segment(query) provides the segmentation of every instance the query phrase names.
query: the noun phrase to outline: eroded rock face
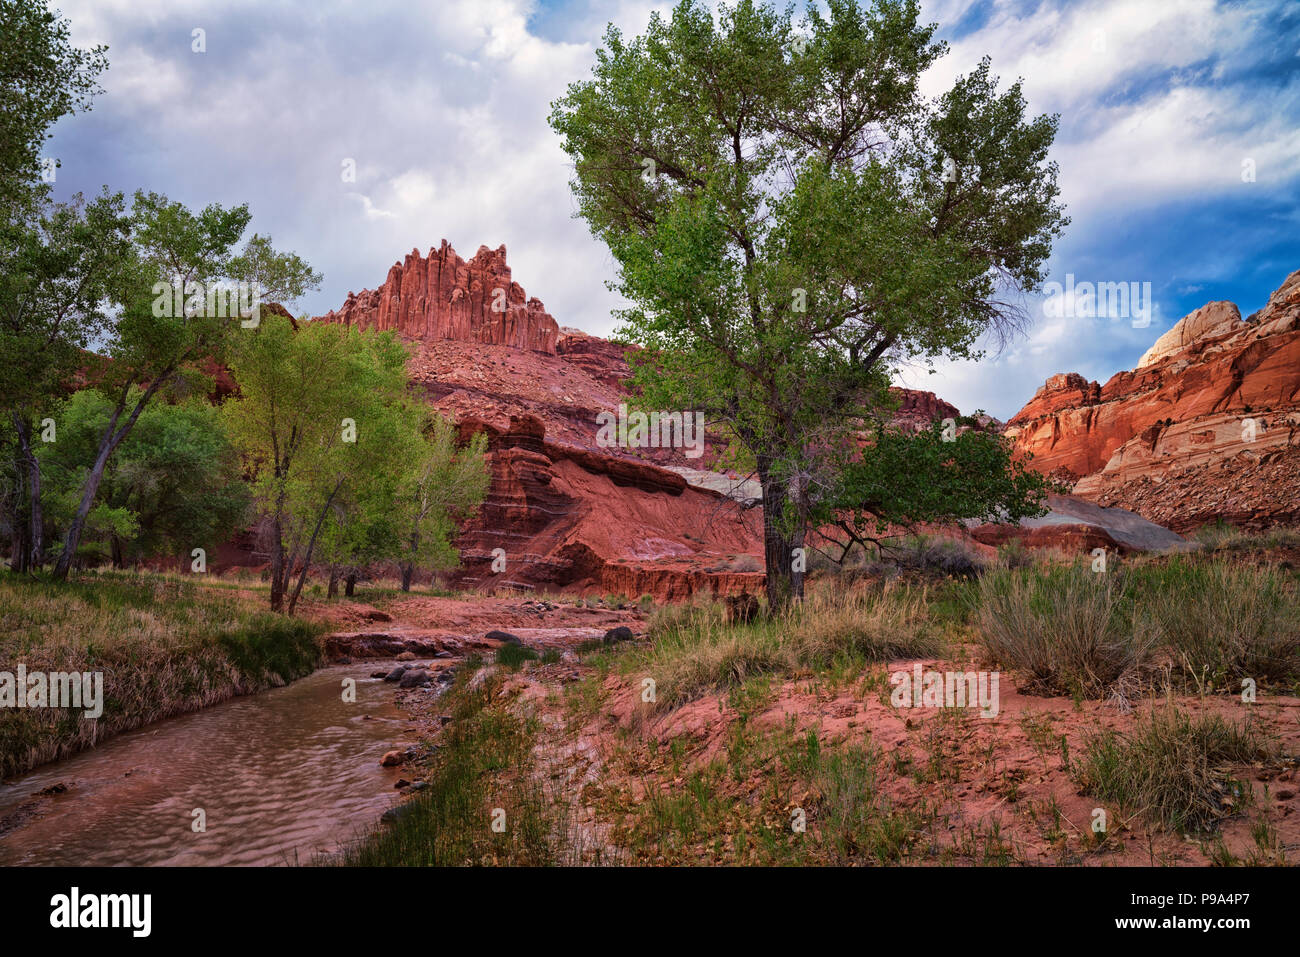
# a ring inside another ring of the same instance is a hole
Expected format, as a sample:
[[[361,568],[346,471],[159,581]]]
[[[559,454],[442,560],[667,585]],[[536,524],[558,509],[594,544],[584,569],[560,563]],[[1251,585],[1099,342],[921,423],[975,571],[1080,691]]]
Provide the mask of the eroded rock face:
[[[680,475],[654,465],[548,442],[542,420],[533,416],[515,416],[504,430],[470,417],[459,423],[462,439],[479,432],[487,434],[492,484],[479,516],[464,529],[457,543],[463,559],[455,580],[458,585],[488,589],[576,589],[674,600],[702,589],[725,593],[762,583],[762,573],[720,573],[717,569],[741,555],[761,554],[761,534],[757,512],[743,512],[718,493],[690,486]]]
[[[1300,470],[1285,464],[1295,457],[1300,465],[1300,274],[1298,270],[1273,294],[1264,308],[1243,320],[1232,303],[1213,302],[1188,315],[1158,339],[1134,370],[1117,373],[1103,386],[1072,373],[1052,377],[1005,428],[1019,451],[1033,454],[1033,467],[1074,483],[1074,493],[1105,504],[1130,508],[1150,519],[1182,530],[1218,518],[1236,521],[1259,514],[1281,522],[1300,514],[1300,486],[1290,477]],[[1251,475],[1268,468],[1275,483],[1256,482]],[[1226,499],[1220,492],[1228,487],[1238,491]]]
[[[1199,341],[1233,333],[1241,323],[1240,312],[1234,303],[1216,300],[1201,307],[1181,319],[1169,330],[1157,339],[1153,345],[1139,360],[1137,368],[1143,368],[1190,347]]]
[[[450,339],[475,343],[487,343],[554,354],[560,327],[537,298],[528,298],[520,285],[512,280],[504,245],[492,250],[483,245],[467,263],[444,238],[439,248],[430,250],[426,258],[416,249],[390,268],[386,281],[377,289],[349,295],[343,305],[318,319],[383,330],[394,330],[415,339],[431,340]]]

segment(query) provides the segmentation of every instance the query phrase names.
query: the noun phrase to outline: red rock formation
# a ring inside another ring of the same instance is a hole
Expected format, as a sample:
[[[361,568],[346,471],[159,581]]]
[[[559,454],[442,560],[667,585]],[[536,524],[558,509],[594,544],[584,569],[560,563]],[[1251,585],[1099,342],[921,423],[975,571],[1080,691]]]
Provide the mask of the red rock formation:
[[[680,475],[653,465],[545,441],[545,424],[534,416],[514,416],[505,430],[473,417],[459,423],[462,440],[480,431],[488,435],[491,485],[480,515],[462,531],[459,541],[463,565],[454,579],[458,585],[483,588],[568,589],[630,595],[651,594],[661,599],[679,598],[703,587],[717,592],[761,588],[762,574],[738,570],[754,563],[737,561],[738,556],[762,554],[757,512],[744,513],[720,494],[688,485]],[[493,569],[493,560],[503,556],[504,568]]]
[[[386,281],[378,289],[349,294],[343,306],[319,319],[385,330],[394,330],[417,340],[453,339],[466,342],[488,343],[554,354],[560,327],[537,298],[527,298],[521,285],[512,281],[504,244],[493,251],[483,245],[467,264],[444,238],[439,248],[422,257],[416,249],[391,267]]]
[[[959,417],[960,413],[956,407],[937,397],[934,392],[907,389],[894,387],[890,389],[891,395],[901,403],[893,418],[896,425],[916,430],[926,430],[936,420]]]
[[[1278,520],[1300,513],[1300,484],[1274,487],[1252,480],[1250,473],[1289,455],[1300,442],[1300,270],[1288,277],[1262,310],[1243,320],[1231,303],[1211,303],[1191,313],[1158,339],[1133,371],[1118,372],[1103,386],[1074,374],[1053,376],[1005,427],[1019,451],[1033,454],[1033,467],[1075,481],[1074,492],[1091,499],[1136,510],[1145,517],[1180,528],[1192,527],[1183,517],[1194,514],[1198,524],[1221,516],[1242,522],[1257,513]],[[1225,501],[1215,489],[1229,486],[1241,489],[1239,496]],[[1293,470],[1281,467],[1279,478]]]

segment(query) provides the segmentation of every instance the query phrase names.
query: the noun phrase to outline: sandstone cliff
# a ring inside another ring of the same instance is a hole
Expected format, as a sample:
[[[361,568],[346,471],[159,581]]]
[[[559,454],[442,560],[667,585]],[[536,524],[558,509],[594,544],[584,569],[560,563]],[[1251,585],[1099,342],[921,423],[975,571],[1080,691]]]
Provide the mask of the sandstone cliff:
[[[1033,467],[1073,482],[1075,493],[1103,504],[1127,507],[1154,521],[1182,530],[1220,518],[1243,524],[1265,525],[1300,518],[1300,343],[1300,273],[1291,274],[1261,310],[1243,320],[1232,303],[1212,302],[1185,317],[1158,339],[1133,370],[1117,373],[1104,386],[1073,373],[1053,376],[1007,425],[1006,432],[1022,452],[1033,453]]]

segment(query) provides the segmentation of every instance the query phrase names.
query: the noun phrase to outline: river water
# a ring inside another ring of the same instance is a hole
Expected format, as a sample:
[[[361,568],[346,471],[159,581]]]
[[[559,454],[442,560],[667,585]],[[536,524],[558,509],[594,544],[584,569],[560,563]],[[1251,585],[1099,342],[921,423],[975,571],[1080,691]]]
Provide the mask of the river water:
[[[112,737],[101,745],[0,784],[0,865],[259,865],[305,863],[318,853],[329,853],[374,825],[383,811],[396,803],[397,770],[380,768],[382,754],[416,739],[394,702],[393,686],[368,676],[383,665],[374,661],[324,668],[289,685],[243,697]],[[343,701],[343,680],[356,679],[356,703]],[[196,808],[206,815],[206,831],[195,831]]]

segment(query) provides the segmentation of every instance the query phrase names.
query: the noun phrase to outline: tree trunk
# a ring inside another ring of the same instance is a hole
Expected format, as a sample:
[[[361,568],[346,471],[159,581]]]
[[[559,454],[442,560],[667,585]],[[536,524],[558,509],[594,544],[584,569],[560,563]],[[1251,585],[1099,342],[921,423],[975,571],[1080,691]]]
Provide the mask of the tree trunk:
[[[342,487],[344,480],[340,478],[323,505],[313,532],[306,546],[306,550],[302,560],[302,568],[300,576],[289,599],[287,613],[292,616],[309,571],[312,556],[317,539],[334,497]]]
[[[26,542],[26,556],[23,563],[23,571],[34,571],[40,569],[44,563],[43,523],[43,512],[41,500],[41,482],[39,462],[32,449],[30,426],[26,418],[14,412],[13,419],[18,438],[22,460],[25,466],[28,492],[29,520]]]
[[[351,597],[354,595],[354,591],[358,576],[356,572],[351,572],[346,576],[345,583],[345,597]]]
[[[146,389],[136,403],[126,421],[119,428],[117,424],[125,405],[125,394],[121,397],[100,440],[100,447],[93,466],[85,481],[81,498],[76,512],[69,526],[62,551],[54,569],[53,578],[59,581],[66,579],[82,535],[87,517],[97,495],[109,458],[133,427],[144,408],[161,385],[169,379],[174,366],[163,371]]]
[[[20,450],[15,446],[14,464],[16,481],[11,506],[11,541],[10,564],[11,570],[16,573],[24,573],[27,569],[28,550],[27,541],[29,525],[24,514],[25,494],[26,485]]]
[[[782,526],[782,517],[789,499],[789,490],[783,482],[772,475],[768,468],[760,463],[759,474],[763,498],[763,519],[766,590],[770,612],[779,611],[793,599],[801,599],[803,595],[804,572],[802,562],[796,567],[796,549],[803,549],[804,531],[800,528],[792,532]]]
[[[338,588],[340,575],[337,567],[332,565],[330,567],[327,591],[327,598],[332,599],[338,597]]]
[[[410,542],[411,558],[410,562],[402,566],[402,590],[409,593],[413,577],[419,545],[419,533],[418,528],[412,532]]]
[[[271,610],[278,613],[283,611],[284,603],[284,585],[287,577],[284,572],[284,550],[282,525],[278,514],[272,521],[271,566],[271,594],[270,598]]]

